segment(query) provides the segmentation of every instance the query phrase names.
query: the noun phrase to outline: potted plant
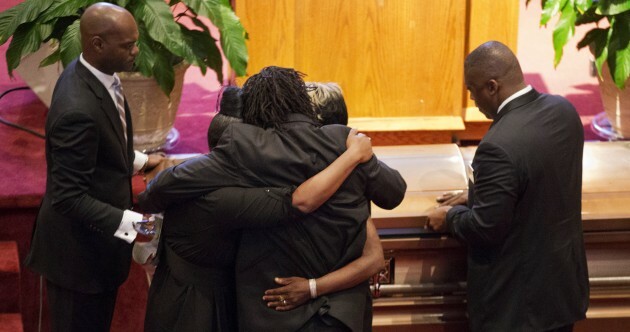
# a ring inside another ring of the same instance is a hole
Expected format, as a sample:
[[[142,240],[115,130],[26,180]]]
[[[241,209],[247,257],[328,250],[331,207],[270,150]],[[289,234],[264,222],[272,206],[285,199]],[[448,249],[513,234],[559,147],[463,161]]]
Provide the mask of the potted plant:
[[[143,76],[154,79],[167,103],[172,105],[173,98],[171,94],[176,86],[176,76],[183,80],[183,72],[177,76],[174,68],[187,68],[182,63],[198,66],[204,75],[208,68],[215,71],[220,82],[223,80],[223,64],[221,50],[237,76],[243,76],[247,67],[248,57],[245,41],[246,33],[228,0],[114,0],[109,2],[116,4],[129,10],[135,18],[139,31],[139,54],[136,60],[136,71]],[[0,46],[12,38],[6,53],[7,66],[10,74],[18,67],[23,57],[39,50],[44,45],[53,44],[53,51],[40,62],[41,67],[61,62],[65,67],[81,53],[79,24],[81,15],[85,8],[100,0],[26,0],[0,14]],[[210,27],[203,22],[207,19],[219,30],[221,51],[210,33]],[[131,94],[127,85],[123,76],[123,86],[129,99]],[[134,115],[134,131],[140,129]],[[132,110],[136,111],[133,102],[129,100]],[[181,95],[181,81],[178,85]]]
[[[619,136],[630,137],[630,102],[629,91],[625,87],[630,75],[630,0],[541,0],[542,10],[540,24],[545,25],[554,17],[559,17],[553,31],[553,44],[555,53],[554,66],[561,61],[564,46],[574,35],[576,25],[593,24],[593,26],[578,44],[578,49],[589,46],[594,56],[596,67],[600,77],[603,101],[610,123]],[[612,100],[609,103],[606,96],[610,96]],[[527,4],[532,0],[527,0]]]

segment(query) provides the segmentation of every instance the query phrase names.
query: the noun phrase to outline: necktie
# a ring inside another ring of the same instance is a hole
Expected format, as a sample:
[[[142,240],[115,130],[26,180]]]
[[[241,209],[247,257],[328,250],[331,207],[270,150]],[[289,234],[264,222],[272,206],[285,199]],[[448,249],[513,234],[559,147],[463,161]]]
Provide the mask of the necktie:
[[[114,82],[111,86],[114,88],[115,96],[115,100],[121,122],[125,139],[126,142],[127,140],[126,123],[125,114],[124,101],[124,97],[120,80],[117,76],[114,76]]]

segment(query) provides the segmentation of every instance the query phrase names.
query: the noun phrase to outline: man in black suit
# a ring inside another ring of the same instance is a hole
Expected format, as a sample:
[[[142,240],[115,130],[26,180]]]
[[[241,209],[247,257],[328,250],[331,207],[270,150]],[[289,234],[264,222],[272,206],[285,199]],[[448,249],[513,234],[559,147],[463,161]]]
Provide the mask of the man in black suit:
[[[465,83],[480,111],[493,120],[491,127],[478,146],[472,163],[473,177],[469,190],[468,206],[442,206],[429,214],[429,225],[437,231],[448,230],[468,245],[468,312],[472,331],[496,332],[511,331],[572,331],[574,322],[583,319],[588,306],[589,288],[581,219],[581,201],[583,134],[582,124],[573,106],[565,98],[540,93],[524,83],[523,74],[517,59],[507,46],[491,40],[476,49],[465,59]]]
[[[132,245],[137,233],[134,224],[142,221],[143,215],[132,211],[131,175],[140,170],[155,165],[162,159],[156,155],[148,156],[133,150],[133,136],[130,112],[122,91],[118,89],[119,80],[115,72],[132,70],[137,51],[138,30],[132,15],[123,8],[107,3],[99,3],[89,7],[82,16],[80,26],[82,41],[82,55],[64,70],[56,85],[46,124],[47,185],[35,228],[30,252],[26,260],[26,266],[43,275],[46,280],[48,300],[53,331],[109,331],[118,288],[128,276]]]
[[[276,287],[274,278],[280,276],[298,276],[314,279],[343,266],[361,256],[365,244],[370,200],[379,206],[390,209],[398,205],[404,196],[406,185],[400,174],[374,158],[358,166],[333,196],[317,210],[286,227],[247,230],[243,233],[237,255],[236,276],[239,328],[243,331],[358,331],[371,330],[371,300],[367,281],[346,290],[321,296],[317,292],[316,282],[312,284],[311,301],[288,312],[273,310],[262,299],[265,290]],[[339,125],[319,126],[301,74],[290,68],[268,67],[248,79],[243,88],[244,122],[231,124],[223,134],[218,146],[210,154],[183,163],[160,173],[139,197],[139,205],[148,212],[157,212],[225,186],[252,187],[270,186],[278,187],[302,183],[336,159],[345,149],[344,143],[350,128]]]

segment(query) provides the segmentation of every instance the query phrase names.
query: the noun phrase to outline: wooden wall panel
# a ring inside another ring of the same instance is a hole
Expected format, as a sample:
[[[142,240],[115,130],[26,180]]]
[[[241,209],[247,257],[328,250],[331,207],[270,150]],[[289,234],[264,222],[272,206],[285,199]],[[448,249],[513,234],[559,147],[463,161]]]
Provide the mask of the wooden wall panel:
[[[249,36],[247,43],[249,54],[248,74],[257,73],[261,68],[271,65],[279,65],[287,67],[295,67],[295,49],[292,45],[295,41],[295,24],[296,18],[294,0],[265,0],[261,1],[253,0],[235,0],[236,11]],[[244,78],[237,81],[242,85]]]
[[[520,2],[525,0],[469,0],[470,4],[469,23],[467,37],[468,37],[466,55],[480,45],[487,41],[496,40],[506,44],[515,53],[517,53],[518,23]],[[470,98],[467,92],[465,95],[464,107],[471,107],[476,108],[474,102]]]
[[[282,0],[272,1],[238,0],[236,9],[250,35],[249,47],[250,61],[248,72],[253,73],[270,64],[293,67],[308,74],[307,80],[318,81],[336,81],[342,86],[351,117],[420,116],[446,116],[461,115],[463,95],[462,83],[466,33],[466,0],[431,1],[405,0],[345,0]],[[288,18],[287,22],[282,23],[275,21]]]
[[[415,117],[414,123],[425,122],[426,117],[441,117],[443,126],[434,130],[466,140],[480,140],[490,124],[478,111],[469,97],[463,82],[463,61],[468,52],[487,40],[500,40],[516,51],[519,8],[519,0],[445,0],[441,1],[411,0],[236,0],[236,10],[250,36],[248,43],[250,58],[248,73],[255,73],[265,66],[274,65],[295,68],[307,74],[306,81],[333,81],[341,84],[348,106],[351,123],[358,119],[371,119],[387,128],[390,124],[407,125],[405,118]],[[426,129],[424,125],[404,130],[411,135]],[[466,128],[462,131],[461,124],[464,120]],[[242,78],[237,81],[241,85],[246,79]],[[456,117],[462,120],[451,121]]]
[[[516,54],[518,31],[519,5],[519,0],[504,0],[500,1],[492,0],[470,0],[470,10],[469,29],[468,33],[469,39],[469,51],[489,40],[497,40],[507,44]]]

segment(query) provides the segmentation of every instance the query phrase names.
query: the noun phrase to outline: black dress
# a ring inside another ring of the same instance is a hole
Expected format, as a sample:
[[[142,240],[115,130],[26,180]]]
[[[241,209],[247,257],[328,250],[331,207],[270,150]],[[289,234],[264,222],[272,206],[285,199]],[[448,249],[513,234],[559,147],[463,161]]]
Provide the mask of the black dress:
[[[241,188],[229,187],[214,191],[198,199],[170,207],[165,213],[159,253],[159,263],[150,288],[145,321],[145,331],[238,331],[236,315],[236,299],[234,279],[234,264],[240,235],[239,228],[273,227],[289,219],[293,211],[291,207],[292,188]]]

